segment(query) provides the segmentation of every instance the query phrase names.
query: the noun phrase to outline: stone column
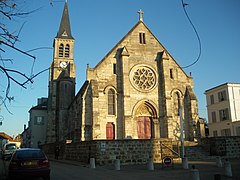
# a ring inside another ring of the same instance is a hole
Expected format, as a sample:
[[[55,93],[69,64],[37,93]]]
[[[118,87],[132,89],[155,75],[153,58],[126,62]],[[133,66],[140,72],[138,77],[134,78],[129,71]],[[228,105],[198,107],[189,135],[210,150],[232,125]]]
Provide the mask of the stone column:
[[[154,133],[154,137],[152,138],[156,139],[160,138],[160,127],[159,122],[157,118],[153,119],[153,121]]]

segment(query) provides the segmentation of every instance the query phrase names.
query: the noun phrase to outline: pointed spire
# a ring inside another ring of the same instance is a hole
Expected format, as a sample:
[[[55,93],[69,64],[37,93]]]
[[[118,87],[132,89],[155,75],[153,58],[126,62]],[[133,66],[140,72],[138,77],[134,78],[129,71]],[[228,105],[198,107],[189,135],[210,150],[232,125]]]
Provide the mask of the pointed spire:
[[[68,9],[67,0],[65,3],[63,12],[61,21],[59,29],[56,37],[58,38],[73,39],[75,39],[72,36],[71,32],[70,23],[68,11]]]

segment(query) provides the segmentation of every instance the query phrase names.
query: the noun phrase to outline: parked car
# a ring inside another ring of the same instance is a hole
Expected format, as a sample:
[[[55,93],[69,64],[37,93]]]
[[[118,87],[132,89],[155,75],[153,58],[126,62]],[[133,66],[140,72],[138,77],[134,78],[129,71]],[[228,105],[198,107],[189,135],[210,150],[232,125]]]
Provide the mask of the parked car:
[[[4,160],[11,158],[12,154],[14,153],[17,148],[17,147],[16,143],[9,143],[11,142],[4,144],[3,149],[3,151],[2,156]]]
[[[45,179],[46,180],[50,180],[50,164],[48,159],[44,152],[40,149],[36,148],[23,148],[21,149],[17,149],[13,154],[11,158],[9,163],[8,174],[8,178],[11,179],[33,178],[37,177],[41,177]]]

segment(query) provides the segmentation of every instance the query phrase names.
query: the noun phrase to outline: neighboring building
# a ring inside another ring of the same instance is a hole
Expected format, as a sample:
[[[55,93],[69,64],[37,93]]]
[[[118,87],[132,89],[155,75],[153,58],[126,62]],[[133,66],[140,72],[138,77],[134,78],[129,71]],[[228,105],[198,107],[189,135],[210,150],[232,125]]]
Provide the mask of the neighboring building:
[[[16,137],[12,137],[7,134],[3,132],[0,132],[0,150],[3,148],[4,144],[11,142],[16,142],[20,148],[22,142],[22,138],[20,134],[19,133]]]
[[[12,137],[7,134],[3,132],[0,132],[0,139],[6,139],[10,141],[14,140],[13,139],[13,137]]]
[[[207,103],[208,119],[209,136],[211,137],[224,136],[240,136],[240,83],[227,83],[223,84],[205,91]]]
[[[22,147],[24,148],[31,147],[31,135],[29,127],[28,127],[25,125],[24,124],[24,129],[21,135],[22,137]]]
[[[195,134],[194,137],[197,139],[195,140],[199,140],[204,137],[208,136],[206,130],[207,132],[206,127],[206,120],[200,117],[199,119],[194,126],[195,126],[195,132],[194,130]]]
[[[193,91],[193,80],[191,76],[187,75],[165,48],[153,34],[143,21],[142,10],[139,11],[139,20],[136,24],[109,52],[94,68],[87,67],[87,74],[86,81],[75,97],[75,79],[76,75],[73,52],[74,46],[74,39],[71,33],[67,3],[65,3],[63,14],[58,33],[54,40],[54,58],[50,70],[49,85],[47,142],[56,142],[68,140],[81,141],[100,139],[148,139],[161,137],[179,139],[180,133],[180,115],[182,115],[184,123],[185,140],[194,140],[194,125],[198,120],[198,104],[197,99]],[[183,114],[179,114],[181,108]]]
[[[23,142],[24,146],[27,147],[38,147],[38,145],[46,143],[46,138],[47,122],[48,118],[47,113],[47,98],[40,98],[39,97],[37,106],[32,107],[29,111],[30,117],[28,128],[26,131],[26,138]]]
[[[3,147],[3,146],[6,142],[13,141],[13,137],[12,137],[7,134],[3,132],[0,132],[0,151]]]

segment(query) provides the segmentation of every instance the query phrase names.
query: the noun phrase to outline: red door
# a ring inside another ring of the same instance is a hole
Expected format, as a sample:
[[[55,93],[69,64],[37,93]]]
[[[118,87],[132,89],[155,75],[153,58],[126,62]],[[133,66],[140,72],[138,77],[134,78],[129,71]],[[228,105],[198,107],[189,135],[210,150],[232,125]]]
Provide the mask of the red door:
[[[149,117],[138,117],[137,122],[137,128],[138,138],[141,139],[150,139],[151,137],[151,121]]]
[[[110,140],[111,139],[115,139],[115,125],[113,123],[109,122],[108,122],[106,126],[106,139]]]

